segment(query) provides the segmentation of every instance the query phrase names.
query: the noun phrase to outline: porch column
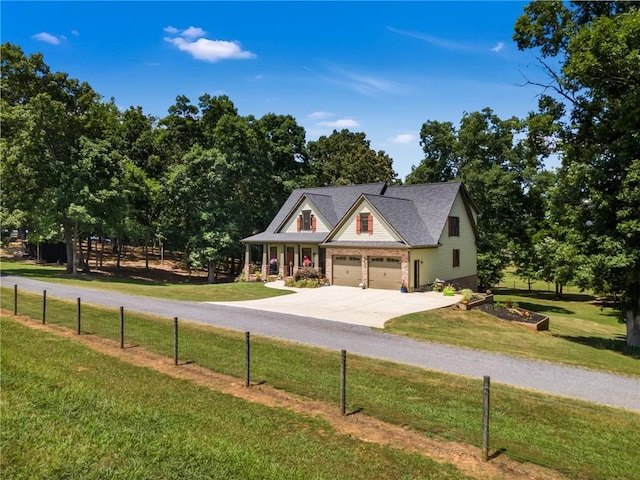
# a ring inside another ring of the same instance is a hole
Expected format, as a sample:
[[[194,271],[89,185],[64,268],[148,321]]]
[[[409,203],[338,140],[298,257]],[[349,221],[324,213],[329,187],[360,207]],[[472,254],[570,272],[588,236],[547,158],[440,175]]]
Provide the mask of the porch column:
[[[279,273],[282,278],[284,278],[287,276],[286,273],[288,266],[285,265],[286,257],[286,244],[282,244],[281,249],[279,255]]]
[[[244,268],[244,272],[245,280],[249,282],[249,275],[251,274],[250,269],[250,244],[245,244],[245,253]]]
[[[320,269],[319,258],[318,247],[316,246],[313,251],[313,263],[314,267],[318,272],[321,276],[322,274],[322,273]]]
[[[299,256],[300,247],[301,246],[297,245],[294,251],[294,263],[293,274],[295,275],[300,265],[300,254]]]
[[[263,244],[262,253],[262,263],[261,270],[263,279],[265,279],[265,282],[268,274],[268,262],[267,258],[268,250],[268,246],[267,244]]]

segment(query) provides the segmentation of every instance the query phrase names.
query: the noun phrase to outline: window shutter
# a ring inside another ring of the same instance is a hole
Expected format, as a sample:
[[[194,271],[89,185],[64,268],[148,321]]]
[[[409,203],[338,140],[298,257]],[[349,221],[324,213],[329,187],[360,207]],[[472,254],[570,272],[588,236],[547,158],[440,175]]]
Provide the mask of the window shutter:
[[[298,232],[301,231],[301,220],[302,222],[301,216],[298,216],[297,219],[297,230]]]
[[[317,223],[316,222],[316,217],[314,214],[311,218],[312,227],[312,231],[315,232],[316,230]]]
[[[373,234],[373,216],[374,215],[370,214],[368,216],[368,232],[369,234]]]
[[[356,218],[356,233],[359,234],[361,233],[361,225],[360,214],[358,214]]]

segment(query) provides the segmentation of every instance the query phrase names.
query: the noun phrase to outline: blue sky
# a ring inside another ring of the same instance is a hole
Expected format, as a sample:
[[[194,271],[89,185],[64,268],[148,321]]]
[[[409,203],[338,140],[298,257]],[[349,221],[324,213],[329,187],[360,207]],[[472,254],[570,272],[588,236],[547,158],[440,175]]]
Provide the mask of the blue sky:
[[[185,95],[196,105],[201,94],[228,95],[242,115],[292,114],[306,130],[308,141],[330,133],[334,128],[365,132],[373,149],[386,151],[394,160],[394,168],[403,179],[422,157],[418,131],[426,120],[452,121],[456,126],[464,113],[491,107],[500,117],[523,116],[536,109],[538,88],[517,86],[527,77],[541,76],[532,53],[518,51],[512,39],[514,24],[527,2],[191,2],[15,2],[1,1],[1,40],[19,45],[26,54],[41,52],[50,68],[87,82],[107,100],[113,97],[120,109],[141,105],[147,114],[163,117],[178,95]]]

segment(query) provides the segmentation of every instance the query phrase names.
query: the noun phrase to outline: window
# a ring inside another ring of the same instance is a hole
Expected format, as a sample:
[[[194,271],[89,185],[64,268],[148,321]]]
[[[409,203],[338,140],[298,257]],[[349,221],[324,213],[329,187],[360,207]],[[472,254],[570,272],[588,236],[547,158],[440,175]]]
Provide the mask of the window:
[[[368,213],[362,213],[357,216],[356,221],[356,233],[359,234],[364,233],[373,234],[373,216]]]
[[[460,265],[460,250],[458,249],[453,249],[453,267],[459,267]]]
[[[312,229],[311,210],[303,210],[302,213],[302,222],[301,229],[305,231],[308,231]]]
[[[449,232],[449,236],[460,236],[460,226],[459,217],[454,216],[450,216],[449,218],[448,216]]]
[[[307,266],[311,266],[313,265],[312,254],[312,249],[307,247],[303,247],[302,249],[301,247],[301,265],[307,267]]]
[[[369,218],[368,214],[361,214],[360,217],[360,232],[367,232],[368,234],[369,226]]]

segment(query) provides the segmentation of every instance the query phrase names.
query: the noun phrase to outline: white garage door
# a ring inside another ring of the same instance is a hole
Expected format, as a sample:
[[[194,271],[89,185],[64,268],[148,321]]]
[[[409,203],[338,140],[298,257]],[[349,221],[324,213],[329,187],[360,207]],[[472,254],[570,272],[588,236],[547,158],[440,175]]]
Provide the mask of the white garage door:
[[[370,288],[382,289],[399,290],[401,285],[401,261],[400,257],[370,257],[368,262],[369,266],[368,276]]]
[[[332,257],[333,259],[332,263],[333,277],[332,283],[335,285],[348,286],[353,286],[358,287],[362,280],[361,256],[336,256],[338,255]]]

